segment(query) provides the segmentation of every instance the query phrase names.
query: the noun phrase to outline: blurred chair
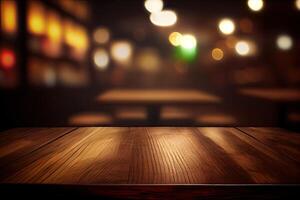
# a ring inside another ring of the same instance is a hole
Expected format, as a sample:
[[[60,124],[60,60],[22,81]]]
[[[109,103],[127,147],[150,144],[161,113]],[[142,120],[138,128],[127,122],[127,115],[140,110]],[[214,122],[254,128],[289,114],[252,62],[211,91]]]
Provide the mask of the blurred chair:
[[[92,126],[105,125],[109,125],[113,124],[113,120],[111,116],[109,114],[98,112],[85,112],[87,113],[82,113],[71,116],[68,121],[69,125],[84,126]]]
[[[118,121],[146,121],[147,119],[147,113],[145,108],[137,107],[129,107],[131,108],[125,107],[118,107],[120,108],[116,108],[113,115],[114,115],[114,119]]]

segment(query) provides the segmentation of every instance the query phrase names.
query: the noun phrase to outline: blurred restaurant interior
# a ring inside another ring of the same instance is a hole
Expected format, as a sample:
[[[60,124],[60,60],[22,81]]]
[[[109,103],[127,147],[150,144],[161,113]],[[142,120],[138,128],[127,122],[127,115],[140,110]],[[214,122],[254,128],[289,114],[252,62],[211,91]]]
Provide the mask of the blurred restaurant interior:
[[[300,0],[251,0],[247,1],[197,0],[108,0],[1,0],[0,90],[1,128],[32,126],[276,126],[299,129],[300,111]]]

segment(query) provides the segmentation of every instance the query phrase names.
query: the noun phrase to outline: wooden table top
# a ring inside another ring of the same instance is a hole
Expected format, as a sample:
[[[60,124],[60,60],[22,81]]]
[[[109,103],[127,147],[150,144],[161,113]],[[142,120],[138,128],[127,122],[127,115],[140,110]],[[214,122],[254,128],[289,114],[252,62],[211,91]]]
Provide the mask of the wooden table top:
[[[296,102],[300,101],[300,89],[292,89],[274,88],[275,89],[269,88],[270,89],[262,88],[245,88],[247,89],[242,89],[238,92],[241,94],[248,96],[255,97],[272,101],[281,102]]]
[[[126,90],[121,89],[119,90],[110,90],[105,92],[97,97],[97,101],[101,103],[108,104],[119,104],[117,103],[124,104],[191,104],[196,103],[194,104],[201,103],[218,103],[222,100],[217,96],[207,93],[203,91],[195,90]]]
[[[0,133],[0,183],[69,184],[197,184],[230,183],[235,184],[242,183],[300,183],[300,134],[277,128],[211,128],[141,127],[97,127],[73,128],[23,128],[11,129]]]

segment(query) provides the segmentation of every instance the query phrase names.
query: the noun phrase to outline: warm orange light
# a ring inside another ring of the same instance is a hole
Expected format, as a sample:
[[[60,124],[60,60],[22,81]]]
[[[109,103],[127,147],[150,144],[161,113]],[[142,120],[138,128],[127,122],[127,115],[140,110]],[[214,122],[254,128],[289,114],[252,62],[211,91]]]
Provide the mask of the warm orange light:
[[[84,51],[88,48],[89,44],[88,34],[86,30],[81,26],[79,26],[75,24],[68,20],[66,20],[64,25],[65,29],[65,34],[64,36],[66,44],[67,44],[70,46],[75,48],[80,51]]]
[[[69,45],[70,46],[74,45],[74,37],[75,39],[74,34],[75,32],[73,23],[71,21],[67,20],[64,23],[64,37],[65,43]]]
[[[174,32],[170,34],[169,37],[169,41],[173,46],[177,46],[181,45],[182,35],[182,34],[178,32]]]
[[[216,48],[212,50],[212,58],[217,61],[222,60],[224,56],[224,54],[222,50],[218,48]]]
[[[85,51],[88,47],[88,35],[86,31],[83,27],[79,26],[77,26],[75,30],[74,40],[75,39],[76,41],[75,43],[75,47],[79,50]]]
[[[3,67],[5,69],[10,69],[14,66],[16,61],[15,60],[15,55],[13,51],[11,50],[9,50],[5,49],[1,51],[1,67]]]
[[[54,12],[50,12],[47,17],[47,35],[52,42],[60,42],[62,37],[62,29],[59,17]]]
[[[8,33],[15,33],[17,28],[17,9],[15,1],[11,0],[2,0],[1,3],[1,20],[2,30]]]
[[[28,25],[28,31],[34,34],[40,35],[45,33],[46,29],[46,25],[45,20],[46,22],[45,15],[45,11],[44,7],[40,4],[36,2],[32,2],[29,4],[28,17],[27,21]]]

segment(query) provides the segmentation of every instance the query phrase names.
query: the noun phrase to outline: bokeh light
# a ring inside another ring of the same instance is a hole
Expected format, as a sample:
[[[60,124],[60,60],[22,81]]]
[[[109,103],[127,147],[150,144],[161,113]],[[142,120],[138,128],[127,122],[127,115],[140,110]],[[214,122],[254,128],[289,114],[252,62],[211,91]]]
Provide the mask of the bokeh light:
[[[17,28],[17,9],[15,1],[11,0],[3,0],[0,2],[1,4],[1,29],[2,29],[7,33],[15,33]]]
[[[174,46],[179,46],[181,43],[182,38],[182,34],[178,32],[174,32],[169,35],[169,39],[170,43]]]
[[[291,49],[293,45],[293,41],[291,37],[288,35],[281,35],[277,37],[277,42],[276,40],[277,46],[278,48],[282,50],[289,50]]]
[[[54,12],[50,12],[47,17],[47,35],[52,42],[57,42],[61,41],[62,35],[62,28],[59,17]]]
[[[246,41],[240,41],[236,43],[235,48],[235,49],[238,54],[238,55],[245,56],[249,55],[250,51],[250,46],[248,42]]]
[[[15,64],[16,60],[15,55],[13,51],[8,49],[3,49],[0,54],[1,58],[0,57],[1,63],[1,67],[5,69],[11,69]]]
[[[300,0],[295,0],[295,5],[298,10],[300,10]]]
[[[164,10],[160,12],[155,12],[150,15],[150,20],[154,25],[164,27],[171,26],[175,24],[176,24],[177,20],[177,16],[175,12],[170,10]]]
[[[118,42],[114,42],[111,47],[111,52],[112,58],[116,61],[121,63],[125,63],[129,61],[132,55],[132,46],[129,42],[125,41],[116,41]]]
[[[219,23],[219,29],[223,34],[228,35],[232,34],[235,30],[235,25],[233,21],[234,20],[232,20],[228,18],[224,18],[226,19],[222,19]]]
[[[181,46],[186,49],[194,49],[197,45],[197,41],[195,37],[196,36],[194,36],[190,34],[186,34],[182,36],[181,41]]]
[[[45,9],[44,8],[42,5],[36,2],[30,2],[29,6],[28,15],[28,29],[30,33],[40,35],[45,33],[46,27]]]
[[[263,0],[248,0],[247,5],[248,3],[248,6],[251,10],[256,12],[262,10],[264,5],[264,4]]]
[[[224,55],[223,51],[219,48],[214,48],[212,51],[212,57],[214,60],[219,61],[223,59]]]
[[[94,53],[94,57],[93,55],[94,62],[98,69],[103,70],[104,70],[108,67],[109,63],[109,57],[108,53],[105,49],[99,48],[101,49],[97,49]]]
[[[163,7],[163,1],[161,0],[146,0],[144,3],[145,8],[151,13],[158,12],[162,11]]]
[[[110,39],[110,32],[107,28],[103,27],[100,27],[94,31],[93,37],[96,43],[97,42],[99,44],[106,44]]]

